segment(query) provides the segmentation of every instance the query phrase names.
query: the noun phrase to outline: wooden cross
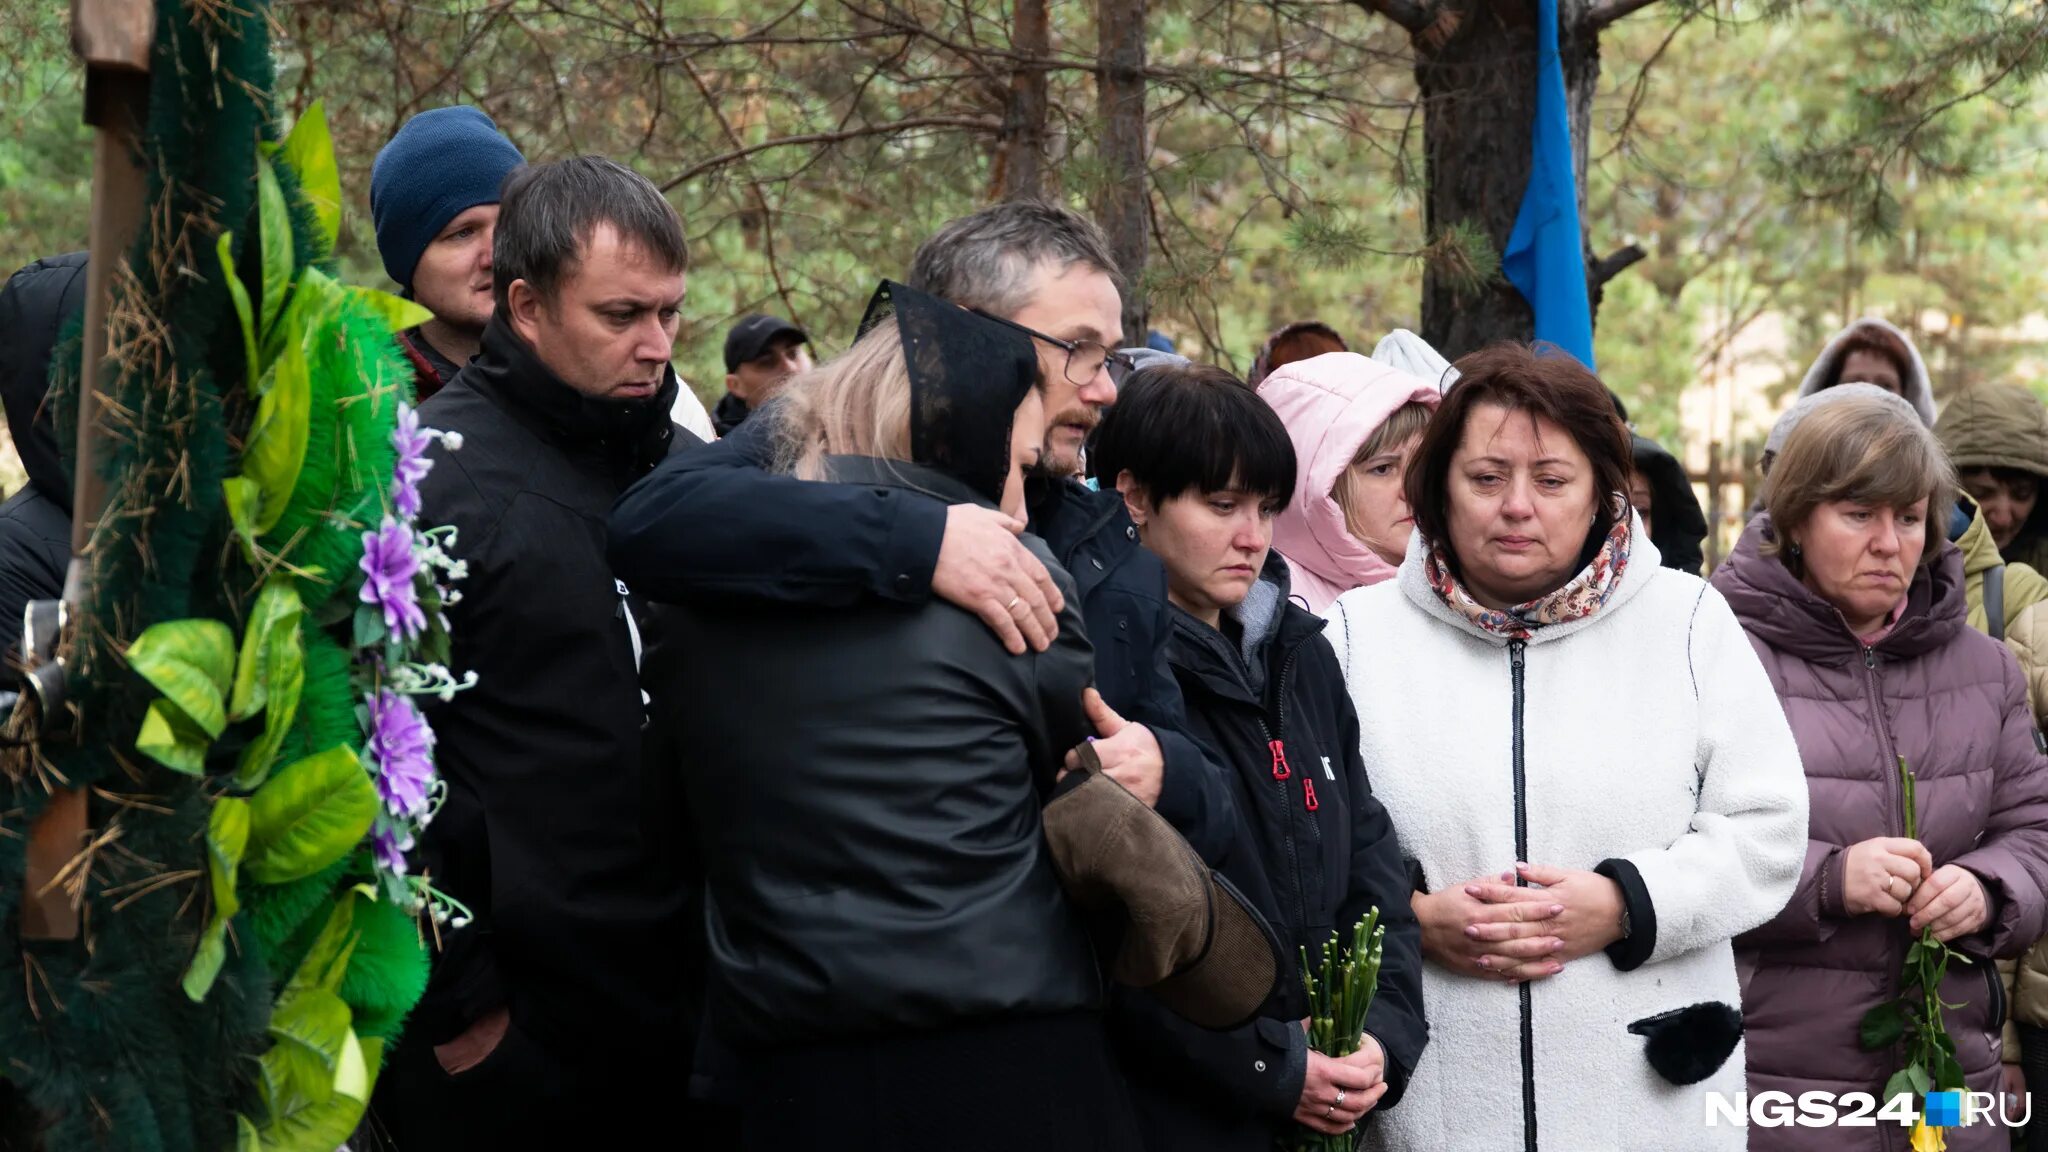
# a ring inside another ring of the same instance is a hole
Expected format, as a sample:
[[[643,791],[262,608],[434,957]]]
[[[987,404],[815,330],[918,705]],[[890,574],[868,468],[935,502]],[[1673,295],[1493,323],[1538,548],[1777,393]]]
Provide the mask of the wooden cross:
[[[82,367],[78,400],[72,552],[63,598],[74,611],[88,599],[89,567],[82,559],[106,498],[96,435],[96,382],[107,344],[106,332],[113,272],[127,256],[144,215],[145,174],[140,165],[141,130],[147,114],[150,53],[155,37],[155,0],[72,0],[72,43],[86,68],[85,121],[95,128],[94,167]],[[70,940],[79,934],[79,908],[54,881],[83,845],[88,821],[86,795],[76,787],[59,790],[32,825],[26,853],[25,892],[21,907],[21,935],[30,940]]]

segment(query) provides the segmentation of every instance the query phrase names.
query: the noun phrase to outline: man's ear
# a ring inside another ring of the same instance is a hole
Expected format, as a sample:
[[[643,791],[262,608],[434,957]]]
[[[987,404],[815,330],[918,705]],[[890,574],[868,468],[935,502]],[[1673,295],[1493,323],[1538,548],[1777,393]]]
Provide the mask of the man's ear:
[[[749,398],[740,391],[740,379],[736,374],[728,373],[725,377],[725,386],[727,391],[744,401]]]
[[[1145,487],[1137,482],[1129,470],[1122,470],[1115,480],[1115,489],[1123,497],[1127,511],[1134,525],[1142,529],[1150,512]]]
[[[540,313],[544,307],[544,303],[534,286],[522,279],[512,281],[506,291],[506,305],[507,319],[514,332],[530,345],[534,344],[540,325]]]

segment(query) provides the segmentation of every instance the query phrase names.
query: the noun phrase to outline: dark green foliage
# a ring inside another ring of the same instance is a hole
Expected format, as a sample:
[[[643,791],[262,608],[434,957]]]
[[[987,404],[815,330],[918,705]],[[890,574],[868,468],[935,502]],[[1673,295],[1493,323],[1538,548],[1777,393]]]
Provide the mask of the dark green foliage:
[[[0,914],[10,936],[0,947],[0,1046],[20,1096],[43,1117],[46,1152],[115,1148],[140,1152],[212,1152],[235,1146],[235,1114],[257,1111],[253,1058],[263,1046],[272,982],[258,949],[238,940],[208,998],[192,1004],[179,985],[208,911],[202,839],[210,803],[201,786],[128,751],[151,691],[120,669],[119,650],[151,622],[196,615],[231,618],[254,581],[231,579],[220,486],[249,413],[241,397],[241,351],[218,270],[201,257],[223,227],[249,235],[258,142],[271,134],[267,101],[272,77],[265,6],[161,0],[144,150],[151,212],[117,289],[109,334],[132,354],[110,364],[98,385],[126,418],[104,424],[110,513],[124,529],[101,536],[69,687],[84,716],[82,743],[61,746],[53,733],[41,749],[74,786],[93,786],[88,823],[101,839],[85,881],[85,939],[24,945],[11,938],[22,881],[22,840],[0,836]],[[5,807],[32,819],[48,798],[31,774],[9,784]]]
[[[286,762],[345,743],[353,745],[362,738],[355,711],[360,703],[349,681],[349,653],[327,633],[310,629],[306,633],[306,679],[300,702],[299,719],[285,741],[282,758]]]
[[[245,911],[237,921],[238,930],[247,931],[273,970],[285,976],[296,967],[296,961],[311,939],[295,939],[310,923],[315,933],[324,917],[314,915],[325,910],[336,887],[348,870],[350,862],[346,857],[310,877],[280,885],[245,885]]]
[[[428,976],[427,956],[420,944],[418,923],[389,902],[359,900],[355,905],[353,924],[361,936],[339,993],[354,1013],[356,1030],[364,1039],[375,1037],[394,1042],[408,1013],[424,992]]]
[[[339,590],[356,586],[362,531],[375,527],[385,514],[395,457],[389,434],[398,403],[411,401],[411,369],[380,319],[358,302],[341,303],[335,339],[318,341],[309,353],[312,403],[304,468],[290,505],[268,538],[280,545],[291,541],[291,562],[299,568],[320,573],[319,579],[300,582],[301,597],[310,613]]]

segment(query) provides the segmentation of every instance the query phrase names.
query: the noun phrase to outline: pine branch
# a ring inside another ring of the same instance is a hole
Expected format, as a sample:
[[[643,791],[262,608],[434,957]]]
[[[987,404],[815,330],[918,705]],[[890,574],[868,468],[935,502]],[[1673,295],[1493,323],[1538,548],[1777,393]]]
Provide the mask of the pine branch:
[[[961,116],[932,116],[911,118],[837,131],[808,133],[776,138],[718,155],[697,164],[660,186],[667,192],[699,176],[755,154],[776,148],[823,144],[834,144],[867,137],[891,135],[923,128],[949,127],[982,132],[1000,131],[1001,123],[989,118]]]

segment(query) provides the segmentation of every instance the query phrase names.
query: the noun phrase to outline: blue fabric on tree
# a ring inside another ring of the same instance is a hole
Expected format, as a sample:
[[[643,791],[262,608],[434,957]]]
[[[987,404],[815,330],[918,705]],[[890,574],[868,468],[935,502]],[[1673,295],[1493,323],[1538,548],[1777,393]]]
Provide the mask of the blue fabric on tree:
[[[1518,217],[1502,257],[1501,271],[1529,302],[1534,313],[1536,340],[1549,342],[1578,358],[1589,370],[1595,368],[1591,316],[1565,86],[1558,44],[1558,6],[1556,0],[1540,0],[1536,107],[1532,129],[1532,168]]]
[[[503,178],[525,163],[523,155],[482,111],[472,106],[453,106],[425,111],[411,118],[378,154],[373,164],[370,198],[377,243],[388,276],[409,291],[414,270],[426,247],[453,218],[477,205],[498,203]]]

